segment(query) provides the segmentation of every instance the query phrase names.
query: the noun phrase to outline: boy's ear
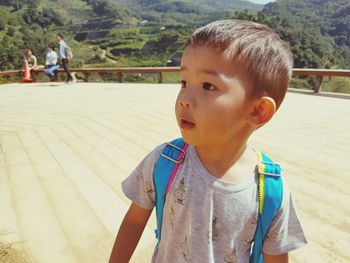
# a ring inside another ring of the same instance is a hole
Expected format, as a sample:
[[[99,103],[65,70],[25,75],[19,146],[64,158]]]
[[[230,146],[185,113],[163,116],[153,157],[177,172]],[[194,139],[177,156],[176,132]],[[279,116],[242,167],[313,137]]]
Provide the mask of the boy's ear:
[[[257,127],[257,128],[265,124],[272,118],[276,111],[276,104],[273,98],[267,96],[263,96],[258,99],[254,102],[252,111],[251,112],[249,117],[249,121],[252,125]]]

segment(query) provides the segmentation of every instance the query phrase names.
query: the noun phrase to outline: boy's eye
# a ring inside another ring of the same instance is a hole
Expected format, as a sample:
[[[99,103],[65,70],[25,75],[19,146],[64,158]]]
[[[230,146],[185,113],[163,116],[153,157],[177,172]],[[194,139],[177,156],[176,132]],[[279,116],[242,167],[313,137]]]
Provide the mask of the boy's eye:
[[[185,88],[187,83],[186,81],[182,80],[180,81],[181,85],[181,88]]]
[[[208,90],[215,90],[216,88],[214,85],[208,82],[204,82],[202,85],[203,89]]]

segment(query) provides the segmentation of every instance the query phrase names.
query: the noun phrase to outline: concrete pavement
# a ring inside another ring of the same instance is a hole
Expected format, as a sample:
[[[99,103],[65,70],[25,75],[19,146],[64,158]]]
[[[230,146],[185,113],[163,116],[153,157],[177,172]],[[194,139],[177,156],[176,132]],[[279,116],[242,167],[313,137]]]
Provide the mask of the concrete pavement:
[[[68,85],[61,83],[32,83],[0,85],[0,262],[33,262],[37,263],[58,262],[107,262],[116,232],[130,202],[122,195],[120,183],[149,151],[159,144],[179,136],[173,112],[178,86],[170,84],[142,84],[78,83]],[[349,156],[350,152],[350,101],[346,99],[314,96],[305,94],[288,93],[284,104],[270,124],[258,131],[252,138],[250,144],[267,152],[283,165],[286,179],[292,189],[310,245],[291,254],[292,262],[349,262],[350,232]],[[154,237],[155,220],[152,218],[131,262],[149,262],[155,242]]]

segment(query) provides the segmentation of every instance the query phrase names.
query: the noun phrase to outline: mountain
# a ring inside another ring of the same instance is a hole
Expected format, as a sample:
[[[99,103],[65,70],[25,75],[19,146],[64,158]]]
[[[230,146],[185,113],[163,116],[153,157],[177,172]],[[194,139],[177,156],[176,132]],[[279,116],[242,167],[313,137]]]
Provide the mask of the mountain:
[[[302,27],[306,26],[320,32],[323,35],[332,37],[337,45],[343,45],[350,46],[350,0],[289,0],[284,0],[269,4],[264,9],[262,13],[266,16],[270,16],[283,18],[293,24]]]
[[[63,33],[76,54],[71,66],[165,66],[169,59],[179,60],[185,41],[195,28],[215,20],[233,18],[245,19],[267,24],[274,29],[286,40],[290,42],[295,59],[295,67],[324,68],[350,68],[350,0],[278,0],[263,6],[239,0],[81,0],[0,0],[0,70],[20,68],[24,49],[31,48],[43,63],[42,55],[47,44],[54,42],[55,31]]]
[[[132,14],[142,20],[145,19],[151,21],[167,21],[174,24],[189,24],[198,25],[207,23],[215,19],[220,19],[226,11],[239,11],[247,9],[247,10],[258,11],[262,10],[263,5],[255,4],[247,1],[239,0],[218,0],[214,1],[210,0],[110,0],[111,2],[130,10]]]
[[[323,67],[330,68],[338,64],[341,68],[350,67],[350,0],[280,0],[266,5],[262,13],[271,23],[291,44],[293,53],[298,55],[295,60],[298,67],[312,67],[316,68]]]
[[[195,2],[199,3],[200,5],[204,4],[224,11],[231,10],[236,10],[240,11],[245,9],[248,10],[252,10],[259,11],[263,9],[264,5],[256,4],[248,1],[238,0],[220,0],[216,1],[208,0],[196,0]]]
[[[186,6],[193,6],[212,9],[223,10],[243,10],[245,9],[250,10],[254,10],[258,11],[262,9],[264,5],[255,4],[251,2],[247,1],[239,0],[218,0],[214,1],[210,0],[191,0],[193,1],[187,0],[137,0],[133,3],[137,3],[142,6],[147,7],[152,7],[156,8],[157,6],[164,5],[171,7],[172,6],[182,6],[186,8]],[[120,3],[120,0],[114,0]]]

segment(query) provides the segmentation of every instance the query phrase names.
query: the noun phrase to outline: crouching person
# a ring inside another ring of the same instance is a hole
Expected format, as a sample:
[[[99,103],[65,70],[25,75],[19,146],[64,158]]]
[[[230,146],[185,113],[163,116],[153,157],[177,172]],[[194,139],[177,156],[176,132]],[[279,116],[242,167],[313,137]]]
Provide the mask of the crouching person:
[[[58,61],[57,53],[54,50],[54,46],[52,45],[48,45],[47,50],[45,57],[46,62],[45,63],[45,67],[44,72],[50,79],[50,81],[57,81],[57,71],[60,67],[61,66],[57,63]]]

